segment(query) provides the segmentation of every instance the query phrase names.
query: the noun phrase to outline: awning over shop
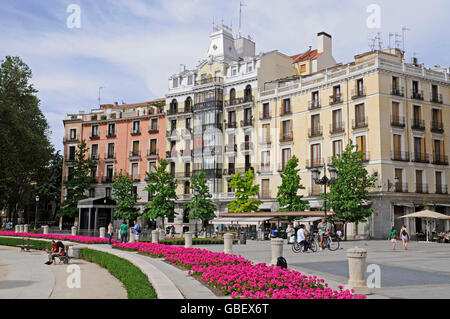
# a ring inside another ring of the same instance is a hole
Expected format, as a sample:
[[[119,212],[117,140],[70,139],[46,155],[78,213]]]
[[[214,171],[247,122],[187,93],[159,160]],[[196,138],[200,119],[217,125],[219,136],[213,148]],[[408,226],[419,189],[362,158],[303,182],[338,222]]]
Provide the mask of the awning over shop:
[[[314,222],[322,219],[324,217],[309,217],[307,218],[302,219],[297,221],[302,224],[303,223],[305,223]]]
[[[244,225],[242,226],[251,225],[255,225],[257,226],[262,224],[266,221],[272,218],[268,217],[264,217],[254,218],[243,217],[239,218],[240,217],[235,217],[233,218],[217,218],[210,221],[210,224],[219,225],[217,224],[230,225]]]

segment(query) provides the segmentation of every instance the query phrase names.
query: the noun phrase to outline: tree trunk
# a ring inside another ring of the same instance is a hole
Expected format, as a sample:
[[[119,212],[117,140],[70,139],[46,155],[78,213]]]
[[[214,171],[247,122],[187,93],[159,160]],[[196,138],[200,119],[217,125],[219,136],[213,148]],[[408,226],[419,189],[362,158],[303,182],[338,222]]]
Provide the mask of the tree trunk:
[[[347,222],[344,222],[344,241],[347,241]]]

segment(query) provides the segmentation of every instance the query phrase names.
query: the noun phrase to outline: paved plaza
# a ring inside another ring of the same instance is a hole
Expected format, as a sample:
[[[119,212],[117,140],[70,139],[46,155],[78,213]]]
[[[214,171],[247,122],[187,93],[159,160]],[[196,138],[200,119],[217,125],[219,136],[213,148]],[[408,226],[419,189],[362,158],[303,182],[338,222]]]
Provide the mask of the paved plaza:
[[[373,288],[373,294],[368,298],[450,298],[450,244],[445,244],[414,242],[409,243],[408,250],[404,250],[400,242],[397,243],[397,249],[393,252],[390,240],[373,240],[371,241],[352,241],[342,242],[339,250],[333,252],[328,250],[319,251],[315,253],[310,252],[304,253],[293,253],[291,245],[284,243],[283,254],[287,261],[288,267],[306,274],[314,275],[324,279],[334,290],[340,285],[346,285],[348,278],[348,264],[346,254],[346,250],[356,246],[366,249],[368,253],[366,265],[374,264],[379,265],[381,270],[381,288]],[[271,257],[271,246],[269,241],[247,241],[247,245],[233,245],[233,252],[251,260],[255,262],[261,262],[270,263]],[[215,251],[220,251],[222,247],[206,246],[200,247]]]

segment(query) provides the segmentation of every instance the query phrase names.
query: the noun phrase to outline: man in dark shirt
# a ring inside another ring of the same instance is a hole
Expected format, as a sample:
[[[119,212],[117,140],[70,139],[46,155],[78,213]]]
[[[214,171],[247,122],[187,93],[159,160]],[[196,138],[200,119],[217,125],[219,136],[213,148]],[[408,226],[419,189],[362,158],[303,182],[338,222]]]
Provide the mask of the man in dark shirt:
[[[64,244],[60,241],[57,241],[55,245],[55,250],[52,249],[52,251],[50,255],[49,256],[49,261],[45,264],[49,265],[53,263],[55,266],[56,262],[55,257],[62,256],[64,256],[65,252],[65,248]],[[53,240],[52,243],[52,247],[54,243],[54,241]]]

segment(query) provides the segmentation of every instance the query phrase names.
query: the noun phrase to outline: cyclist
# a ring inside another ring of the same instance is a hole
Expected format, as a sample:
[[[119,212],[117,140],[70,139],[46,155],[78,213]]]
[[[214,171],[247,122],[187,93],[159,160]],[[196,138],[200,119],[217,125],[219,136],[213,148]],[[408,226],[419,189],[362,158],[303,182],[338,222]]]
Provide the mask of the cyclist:
[[[329,234],[330,226],[328,222],[327,222],[325,218],[322,218],[321,222],[318,225],[318,232],[320,239],[319,250],[322,250],[322,247],[324,236],[328,236]]]
[[[307,238],[307,237],[309,234],[308,230],[306,230],[304,225],[302,223],[297,233],[297,241],[302,247],[303,245],[303,250],[305,253],[308,249],[309,244]]]

